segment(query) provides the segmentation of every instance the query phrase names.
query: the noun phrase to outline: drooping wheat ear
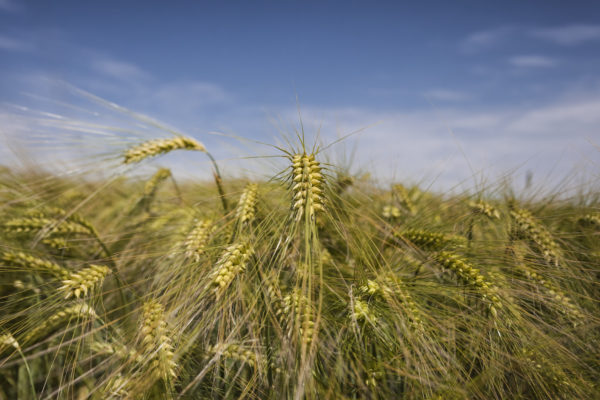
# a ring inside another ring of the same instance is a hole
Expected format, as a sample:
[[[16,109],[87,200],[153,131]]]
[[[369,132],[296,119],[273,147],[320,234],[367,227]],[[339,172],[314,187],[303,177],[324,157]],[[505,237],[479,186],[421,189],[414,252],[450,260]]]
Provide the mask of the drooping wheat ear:
[[[67,241],[63,238],[59,237],[52,237],[50,238],[46,238],[42,240],[42,243],[56,250],[64,251],[69,250],[69,246]]]
[[[582,225],[586,225],[591,226],[600,227],[600,214],[587,214],[578,218],[576,221]]]
[[[36,271],[41,271],[50,273],[61,279],[67,279],[70,275],[70,271],[53,262],[35,257],[21,252],[4,252],[0,254],[0,258],[4,263],[29,269]]]
[[[559,254],[559,247],[553,239],[548,231],[539,223],[534,218],[529,211],[522,209],[512,209],[510,214],[515,224],[514,229],[517,237],[524,237],[534,243],[540,250],[544,259],[551,264],[558,266]]]
[[[447,247],[454,246],[456,247],[464,244],[465,239],[459,236],[413,229],[411,229],[401,232],[395,232],[394,235],[401,239],[409,242],[421,249],[427,251],[435,251],[443,249]]]
[[[500,213],[495,207],[488,203],[481,200],[476,202],[472,201],[468,204],[470,209],[473,214],[477,215],[481,215],[485,216],[490,219],[500,219]]]
[[[381,284],[373,280],[367,280],[367,283],[359,288],[359,292],[370,297],[383,297],[389,303],[400,300],[399,301],[406,306],[406,312],[411,328],[418,332],[424,332],[424,327],[420,316],[421,314],[416,304],[409,293],[403,281],[398,277],[392,274],[389,274],[384,277]]]
[[[254,218],[256,210],[257,194],[258,189],[258,185],[253,183],[249,183],[245,188],[239,200],[235,213],[237,218],[240,223],[251,222]]]
[[[175,150],[181,149],[186,150],[194,150],[203,152],[207,152],[205,146],[201,143],[191,138],[180,136],[175,136],[177,137],[166,139],[157,139],[146,141],[127,150],[124,155],[124,164],[137,163],[145,159],[169,152]]]
[[[497,294],[497,287],[491,283],[485,280],[484,276],[480,274],[478,269],[474,268],[457,255],[444,251],[433,255],[434,260],[440,264],[443,268],[451,271],[464,285],[473,289],[481,298],[486,304],[491,315],[496,317],[498,310],[502,308],[502,304]]]
[[[162,182],[170,177],[171,173],[170,169],[166,168],[160,168],[146,183],[144,189],[144,196],[148,198],[152,198],[155,194],[158,187]]]
[[[34,327],[26,336],[24,341],[29,342],[35,339],[39,336],[50,332],[62,323],[68,322],[73,319],[96,318],[97,316],[96,312],[87,303],[79,303],[75,305],[67,307],[57,312],[46,319],[40,324]]]
[[[269,300],[269,304],[272,308],[272,310],[278,318],[282,315],[283,311],[283,303],[282,296],[277,279],[272,274],[265,277],[263,281],[265,289],[266,298]]]
[[[540,275],[523,265],[518,265],[528,279],[541,286],[546,293],[558,304],[563,308],[563,312],[572,318],[581,321],[584,317],[580,310],[560,288]]]
[[[401,217],[401,214],[400,209],[394,206],[386,205],[388,206],[384,206],[382,214],[383,217],[387,219],[395,219]]]
[[[400,204],[408,210],[411,214],[415,214],[415,206],[411,199],[409,194],[405,187],[401,184],[397,184],[393,186],[393,190],[392,192],[394,196]]]
[[[308,300],[305,295],[301,293],[298,289],[294,289],[282,299],[282,304],[280,320],[288,327],[288,336],[292,334],[291,329],[298,329],[303,342],[307,346],[311,344],[314,334],[314,322],[313,313]]]
[[[111,400],[114,399],[127,399],[132,398],[129,389],[131,382],[129,379],[125,379],[120,373],[115,377],[110,379],[110,380],[105,386],[102,390],[102,395]]]
[[[205,251],[206,245],[207,245],[211,234],[216,228],[213,224],[212,220],[201,220],[196,222],[194,227],[187,236],[184,243],[186,257],[195,261],[198,262]]]
[[[539,351],[534,351],[533,349],[521,348],[520,355],[522,358],[531,369],[536,371],[556,384],[564,388],[570,388],[571,384],[564,371],[557,367],[557,364],[543,356]]]
[[[228,247],[221,256],[212,275],[212,283],[218,293],[224,291],[229,286],[236,276],[245,270],[248,261],[252,255],[253,251],[249,243],[245,242],[239,242]]]
[[[149,369],[150,375],[154,378],[168,381],[172,378],[177,378],[176,370],[177,366],[174,360],[174,353],[170,338],[166,321],[164,319],[164,307],[154,299],[144,302],[143,309],[143,317],[141,330],[142,338],[142,348],[141,352]]]
[[[0,354],[1,354],[7,349],[12,347],[13,348],[17,350],[20,350],[20,346],[18,342],[13,336],[12,334],[8,333],[6,334],[0,335]]]
[[[292,204],[292,208],[296,213],[296,220],[300,220],[306,211],[312,220],[316,211],[320,211],[324,210],[324,200],[323,196],[324,182],[324,177],[321,173],[320,163],[316,161],[313,154],[308,155],[304,153],[294,155],[292,159],[292,181],[293,186],[292,190],[294,194]]]
[[[377,321],[377,317],[373,310],[369,306],[368,302],[357,298],[352,298],[350,306],[350,318],[357,321],[362,322],[367,322],[374,325]]]
[[[23,218],[17,218],[7,221],[4,225],[5,230],[18,233],[25,232],[35,232],[44,229],[48,229],[50,233],[64,234],[75,233],[89,233],[89,229],[77,223],[69,221],[60,221],[55,219],[31,217],[27,217]]]
[[[83,295],[86,296],[89,291],[93,290],[95,286],[100,286],[105,277],[111,272],[109,267],[97,265],[92,265],[89,267],[70,274],[68,278],[62,281],[63,286],[58,289],[65,292],[65,299],[72,297],[78,298]]]
[[[215,345],[210,348],[208,352],[210,355],[219,354],[223,357],[244,363],[256,368],[257,363],[257,359],[255,353],[240,345],[236,344],[229,344],[221,343]]]

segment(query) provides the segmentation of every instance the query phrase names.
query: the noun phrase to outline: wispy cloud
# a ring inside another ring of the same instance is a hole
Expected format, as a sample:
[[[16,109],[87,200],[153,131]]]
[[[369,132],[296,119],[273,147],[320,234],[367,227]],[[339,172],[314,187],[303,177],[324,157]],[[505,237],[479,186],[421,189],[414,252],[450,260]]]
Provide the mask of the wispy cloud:
[[[520,55],[509,58],[508,62],[513,66],[521,68],[545,68],[552,67],[556,66],[558,62],[554,59],[546,56],[536,55]]]
[[[532,30],[531,34],[536,37],[546,39],[561,45],[574,45],[589,41],[600,40],[600,25],[593,25],[577,24],[575,25],[570,25],[552,28]]]
[[[15,1],[11,0],[0,0],[0,11],[9,12],[16,12],[21,10],[22,9],[22,5],[21,4],[17,4]]]
[[[134,81],[142,80],[148,78],[149,74],[141,68],[132,63],[111,58],[105,57],[100,57],[92,59],[91,64],[93,70],[99,73],[119,80]]]
[[[466,37],[460,44],[460,48],[464,51],[468,52],[472,52],[488,48],[498,44],[503,41],[514,32],[514,27],[500,27],[498,28],[475,32]]]
[[[0,35],[0,50],[11,51],[25,52],[32,51],[34,47],[31,43],[26,42],[19,39],[8,37],[9,36]]]
[[[427,99],[438,101],[447,102],[457,102],[467,100],[472,96],[464,92],[454,90],[442,89],[433,89],[423,93],[423,96]]]

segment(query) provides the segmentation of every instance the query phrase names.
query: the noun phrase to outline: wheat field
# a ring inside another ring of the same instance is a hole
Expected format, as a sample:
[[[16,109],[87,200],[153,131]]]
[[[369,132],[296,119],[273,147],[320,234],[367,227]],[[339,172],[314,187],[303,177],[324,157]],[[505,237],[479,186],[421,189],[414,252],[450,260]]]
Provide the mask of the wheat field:
[[[600,399],[600,192],[587,190],[568,196],[528,196],[499,185],[469,193],[438,193],[403,181],[380,185],[365,175],[349,174],[346,167],[329,161],[321,147],[297,133],[277,153],[281,168],[272,170],[270,178],[251,180],[222,176],[214,159],[199,140],[178,135],[146,140],[114,151],[120,165],[135,168],[170,152],[189,152],[202,159],[208,155],[215,181],[180,179],[166,164],[141,178],[123,174],[107,180],[4,167],[0,174],[0,399],[524,399]]]

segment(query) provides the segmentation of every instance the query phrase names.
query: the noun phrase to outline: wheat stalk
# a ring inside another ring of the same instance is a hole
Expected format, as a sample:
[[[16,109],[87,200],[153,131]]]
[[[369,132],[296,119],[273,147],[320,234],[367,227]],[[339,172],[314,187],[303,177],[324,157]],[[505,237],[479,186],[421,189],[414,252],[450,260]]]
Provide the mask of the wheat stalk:
[[[158,139],[150,140],[135,146],[127,150],[124,155],[124,164],[138,163],[147,158],[149,158],[175,150],[181,149],[186,150],[194,150],[203,152],[207,152],[205,146],[201,143],[191,138],[180,136],[175,136],[177,137],[166,139]]]

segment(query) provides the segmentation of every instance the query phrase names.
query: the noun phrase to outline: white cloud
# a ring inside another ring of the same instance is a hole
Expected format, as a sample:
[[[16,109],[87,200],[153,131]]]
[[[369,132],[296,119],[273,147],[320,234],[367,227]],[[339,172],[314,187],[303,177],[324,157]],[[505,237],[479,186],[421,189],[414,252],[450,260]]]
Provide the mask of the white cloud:
[[[16,51],[25,52],[30,51],[34,48],[31,44],[18,39],[13,38],[1,35],[0,36],[0,50],[12,51]]]
[[[388,179],[392,177],[414,182],[434,183],[433,188],[444,190],[454,187],[471,187],[476,175],[481,173],[495,182],[510,171],[516,170],[522,172],[532,170],[536,178],[550,176],[547,183],[556,182],[575,169],[593,171],[600,166],[600,151],[590,146],[590,141],[600,136],[600,96],[577,100],[560,100],[553,104],[526,108],[518,107],[497,108],[480,111],[452,108],[406,112],[380,112],[364,109],[339,109],[323,110],[304,108],[303,117],[305,132],[315,132],[319,126],[326,136],[325,143],[334,140],[338,130],[342,135],[367,126],[366,130],[348,141],[356,141],[357,153],[356,164],[365,166],[379,176]],[[286,116],[291,120],[296,117],[291,109]]]
[[[498,28],[475,32],[466,37],[461,43],[460,46],[463,51],[471,52],[491,47],[501,42],[514,32],[514,28],[510,27],[502,27]]]
[[[512,66],[523,68],[544,68],[553,67],[557,65],[557,61],[554,59],[546,56],[536,55],[521,55],[512,57],[508,61]]]
[[[574,45],[589,41],[600,40],[600,25],[590,25],[579,24],[575,25],[571,25],[552,28],[535,30],[531,32],[533,36],[549,40],[555,43],[563,45]]]
[[[443,89],[433,89],[425,92],[423,95],[426,99],[428,99],[446,102],[455,102],[467,100],[470,96],[466,93],[460,91]]]
[[[145,79],[150,76],[149,74],[136,65],[132,63],[127,62],[106,57],[99,57],[92,60],[91,64],[93,70],[100,73],[120,80],[132,81],[137,81]]]

